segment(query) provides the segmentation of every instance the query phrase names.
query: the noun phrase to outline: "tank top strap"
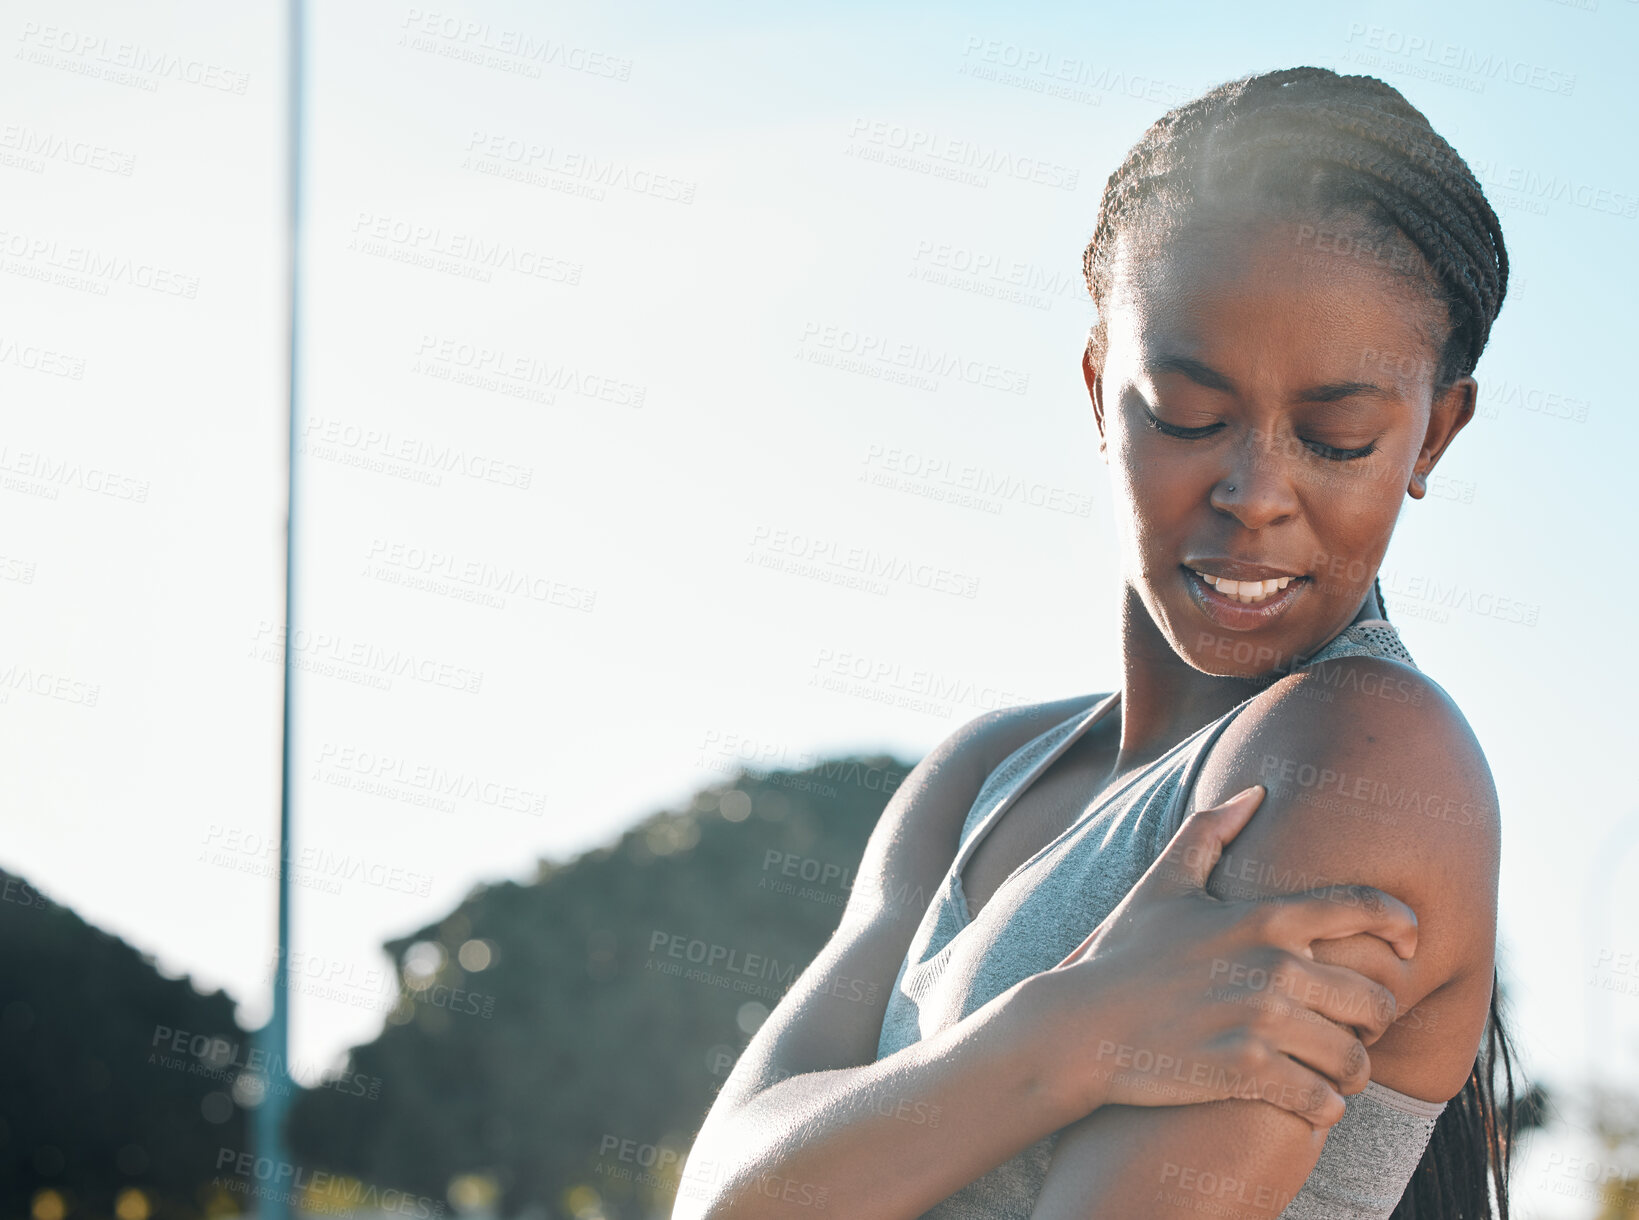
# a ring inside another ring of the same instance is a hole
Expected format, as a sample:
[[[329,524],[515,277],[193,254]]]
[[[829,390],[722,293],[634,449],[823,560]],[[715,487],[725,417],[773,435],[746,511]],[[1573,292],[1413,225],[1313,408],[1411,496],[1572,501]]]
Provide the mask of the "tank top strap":
[[[1096,696],[1089,708],[1075,713],[1020,746],[992,771],[982,786],[963,824],[953,871],[959,871],[968,853],[982,833],[1036,776],[1063,753],[1095,722],[1110,711],[1119,702],[1119,691]]]
[[[1394,626],[1385,620],[1362,620],[1346,627],[1321,648],[1304,660],[1298,668],[1326,660],[1347,656],[1373,656],[1395,660],[1415,668],[1416,664]]]

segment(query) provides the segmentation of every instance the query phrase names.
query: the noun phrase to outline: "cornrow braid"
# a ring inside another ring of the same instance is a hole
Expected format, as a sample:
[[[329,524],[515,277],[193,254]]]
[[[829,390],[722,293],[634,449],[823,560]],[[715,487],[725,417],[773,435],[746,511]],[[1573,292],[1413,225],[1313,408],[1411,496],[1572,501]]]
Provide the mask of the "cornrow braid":
[[[1375,78],[1301,67],[1231,81],[1165,114],[1148,129],[1106,183],[1092,240],[1084,251],[1083,272],[1100,316],[1088,344],[1100,356],[1105,345],[1104,318],[1118,237],[1143,238],[1208,208],[1240,201],[1284,209],[1288,216],[1326,217],[1340,213],[1414,247],[1421,257],[1400,268],[1421,277],[1446,308],[1448,327],[1435,379],[1440,387],[1474,371],[1506,294],[1509,265],[1499,222],[1469,166],[1395,88]]]
[[[1160,250],[1171,236],[1217,208],[1232,217],[1237,205],[1260,217],[1324,221],[1340,216],[1385,238],[1388,251],[1407,256],[1391,269],[1414,279],[1445,307],[1447,324],[1434,377],[1437,390],[1474,371],[1506,294],[1509,268],[1500,225],[1470,167],[1402,94],[1380,79],[1303,66],[1234,80],[1166,113],[1147,130],[1106,182],[1093,235],[1083,254],[1083,271],[1099,315],[1087,345],[1102,364],[1117,242],[1136,242],[1144,253]],[[1481,1048],[1464,1088],[1445,1106],[1391,1220],[1509,1220],[1508,1179],[1517,1118],[1513,1053],[1503,1022],[1496,971]],[[1379,579],[1373,586],[1379,613],[1388,617]],[[1499,1068],[1507,1089],[1504,1104],[1493,1089]]]

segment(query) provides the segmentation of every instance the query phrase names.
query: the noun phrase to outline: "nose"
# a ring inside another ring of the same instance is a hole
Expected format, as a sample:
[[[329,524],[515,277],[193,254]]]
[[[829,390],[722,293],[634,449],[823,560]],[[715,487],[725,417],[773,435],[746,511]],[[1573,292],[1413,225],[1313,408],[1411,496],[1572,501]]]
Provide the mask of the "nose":
[[[1251,429],[1245,441],[1233,451],[1229,463],[1209,494],[1209,502],[1214,509],[1234,518],[1247,529],[1260,529],[1283,523],[1296,517],[1300,507],[1288,466],[1290,459],[1266,435]]]

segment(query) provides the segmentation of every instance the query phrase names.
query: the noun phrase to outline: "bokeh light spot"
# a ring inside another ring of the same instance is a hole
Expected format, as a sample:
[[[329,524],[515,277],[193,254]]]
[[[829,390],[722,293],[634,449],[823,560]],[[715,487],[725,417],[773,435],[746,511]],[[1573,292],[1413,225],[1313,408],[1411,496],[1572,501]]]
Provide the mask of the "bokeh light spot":
[[[739,789],[728,789],[719,799],[719,809],[725,820],[736,823],[744,821],[751,814],[752,804],[750,796]]]
[[[489,943],[482,939],[469,939],[462,944],[457,954],[457,959],[462,969],[471,972],[478,972],[484,970],[491,964],[492,950]]]

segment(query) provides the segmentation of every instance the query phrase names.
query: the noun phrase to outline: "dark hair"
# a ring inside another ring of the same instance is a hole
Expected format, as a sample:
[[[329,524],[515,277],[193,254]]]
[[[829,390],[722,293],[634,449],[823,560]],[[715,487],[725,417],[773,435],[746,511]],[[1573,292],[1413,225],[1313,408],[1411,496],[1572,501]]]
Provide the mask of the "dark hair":
[[[1448,325],[1434,383],[1443,387],[1474,370],[1506,293],[1508,262],[1499,223],[1470,167],[1395,88],[1375,78],[1304,66],[1231,81],[1165,114],[1148,129],[1106,183],[1093,236],[1084,253],[1083,270],[1099,315],[1088,345],[1101,358],[1105,341],[1105,313],[1117,235],[1163,241],[1174,225],[1198,221],[1203,210],[1250,203],[1260,215],[1325,219],[1340,216],[1387,239],[1388,248],[1371,250],[1374,266],[1414,274],[1446,308]]]
[[[1382,244],[1371,252],[1375,266],[1390,252],[1388,268],[1418,281],[1447,314],[1433,383],[1440,389],[1473,372],[1506,293],[1509,265],[1498,220],[1469,166],[1395,88],[1375,78],[1302,67],[1235,79],[1165,114],[1149,128],[1107,182],[1082,266],[1099,315],[1087,345],[1101,363],[1106,343],[1105,315],[1118,236],[1156,249],[1184,227],[1203,223],[1207,213],[1331,221],[1378,235]],[[1513,1054],[1502,1020],[1496,967],[1485,1035],[1466,1085],[1442,1112],[1392,1220],[1470,1220],[1509,1215],[1508,1176],[1516,1113]],[[1499,1066],[1506,1085],[1506,1104],[1499,1107],[1492,1087]],[[1380,614],[1388,617],[1379,583],[1375,588]]]

